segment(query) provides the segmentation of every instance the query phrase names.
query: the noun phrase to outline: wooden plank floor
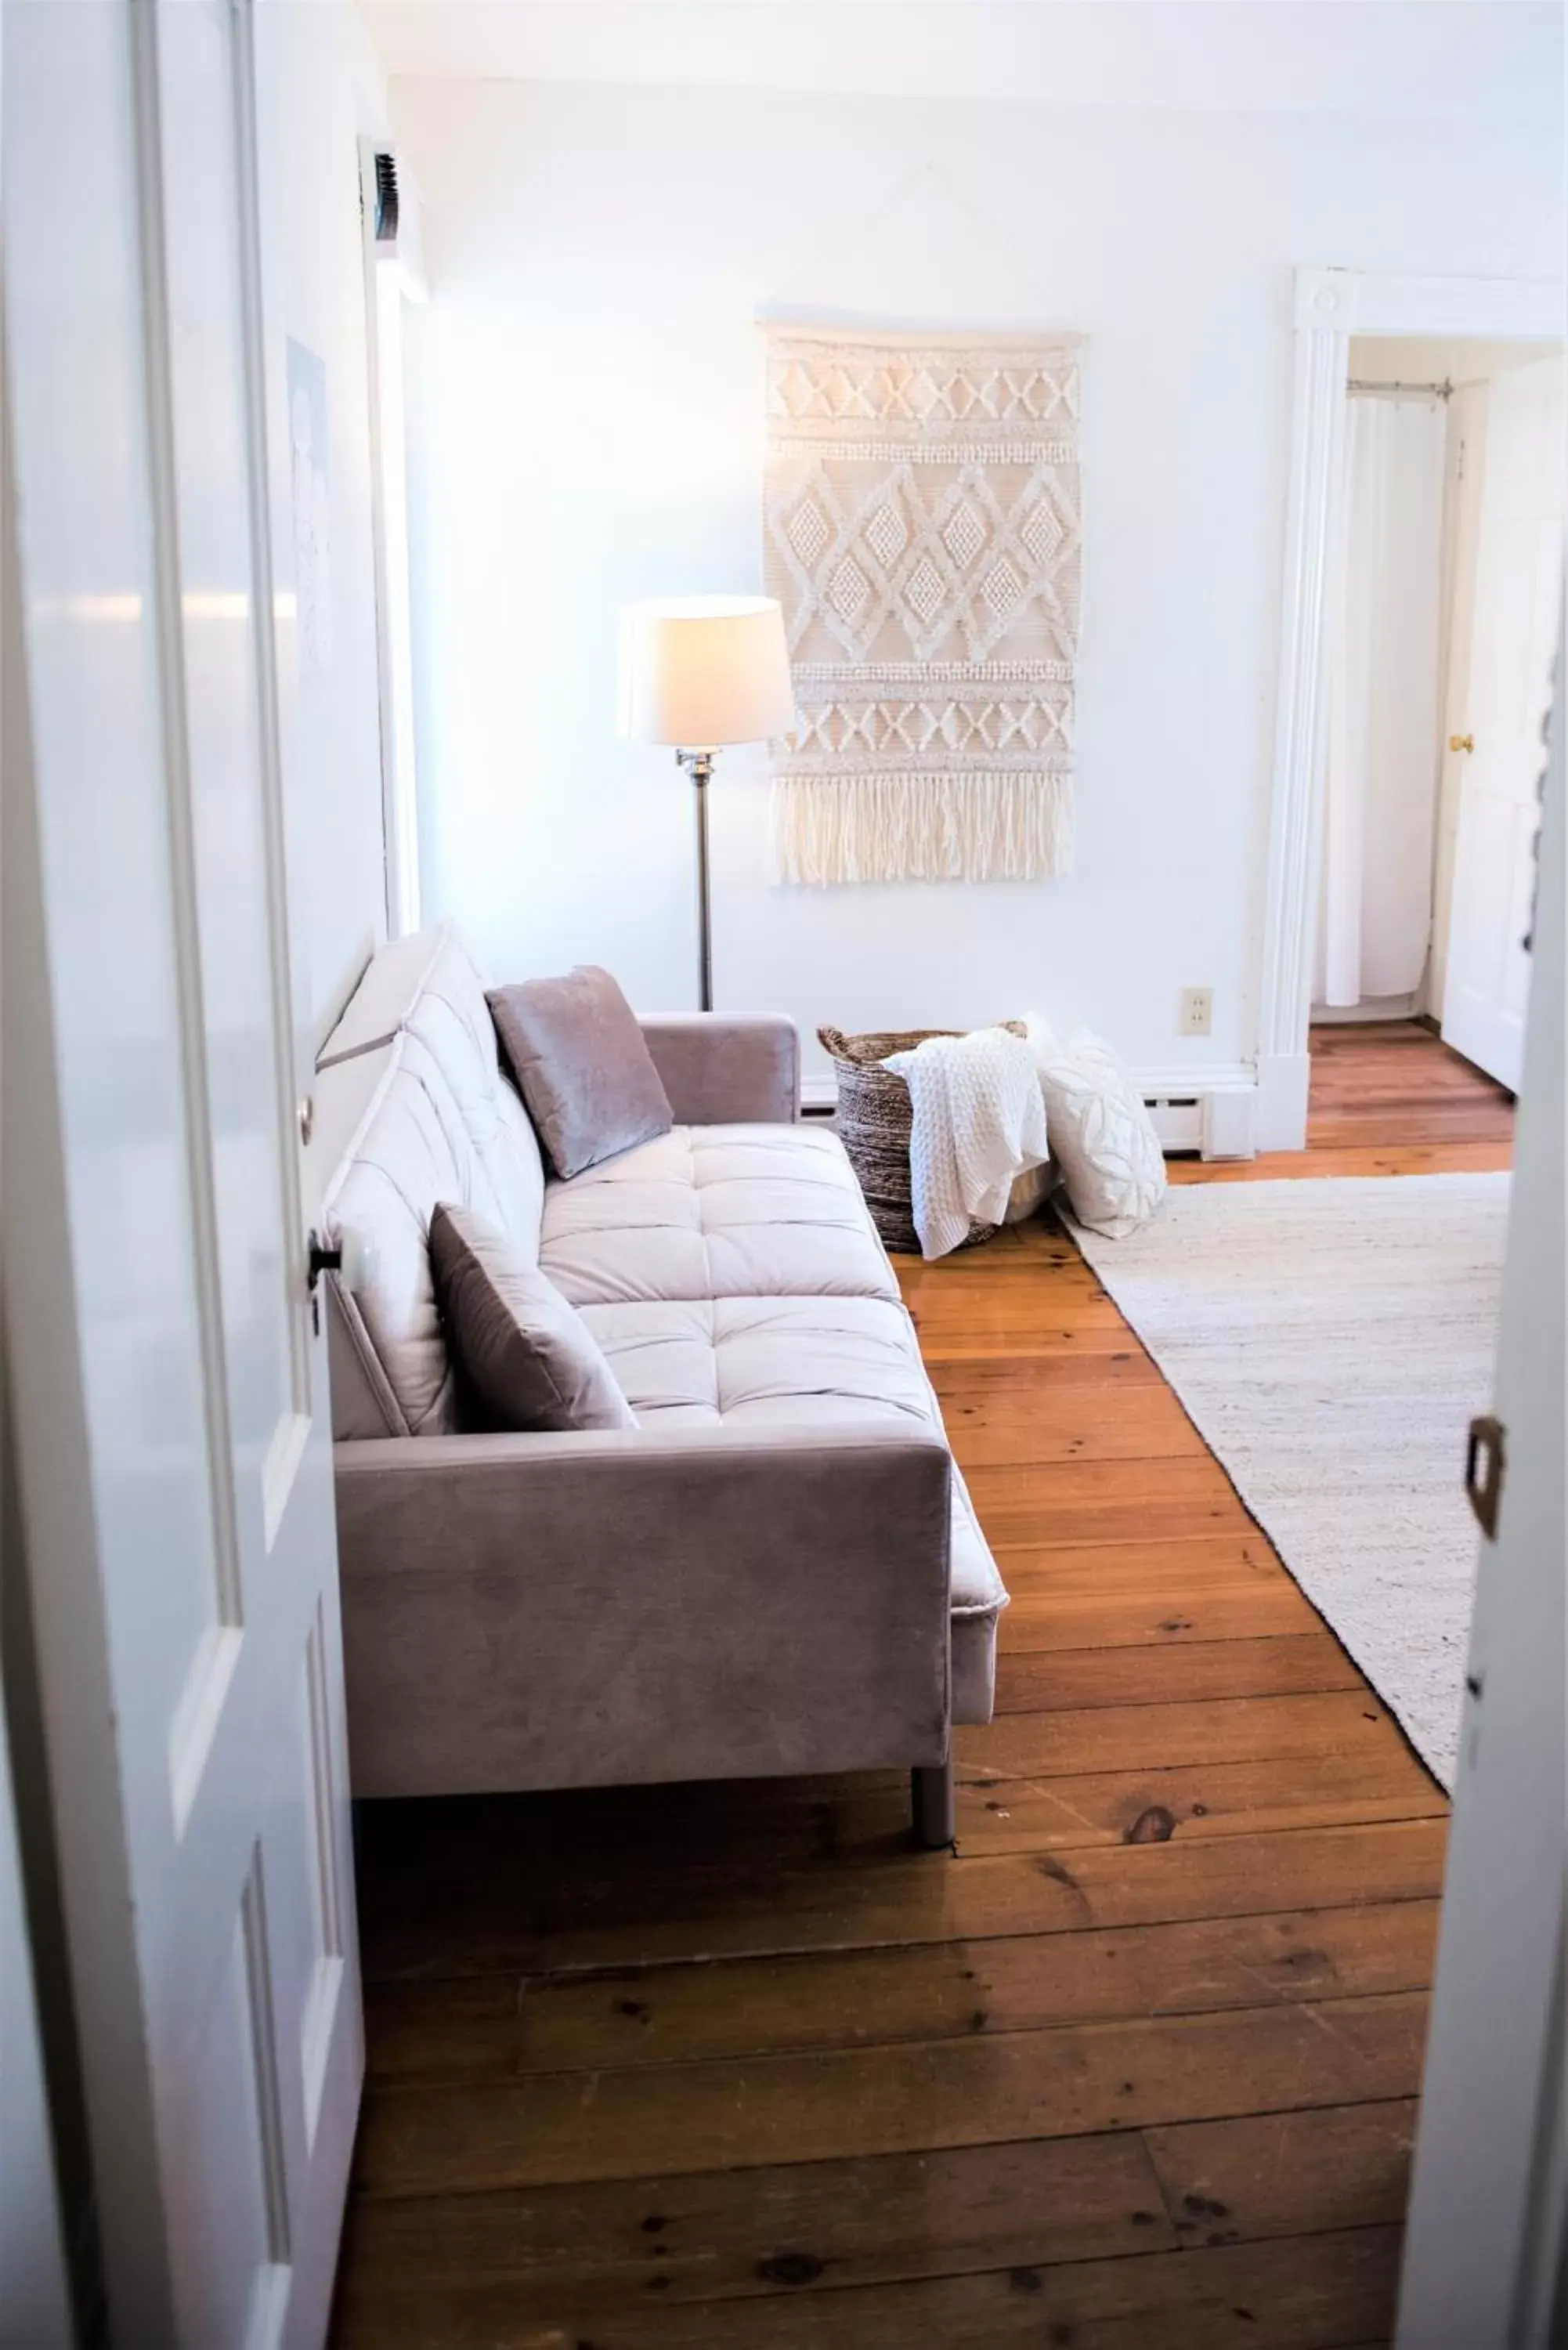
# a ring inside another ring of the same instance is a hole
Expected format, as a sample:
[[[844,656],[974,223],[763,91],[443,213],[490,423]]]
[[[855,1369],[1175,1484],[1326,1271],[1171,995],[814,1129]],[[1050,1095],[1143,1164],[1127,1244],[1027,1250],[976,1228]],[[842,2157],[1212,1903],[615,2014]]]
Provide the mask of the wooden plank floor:
[[[959,1732],[959,1847],[951,1858],[911,1852],[902,1776],[367,1806],[359,1871],[370,2070],[333,2335],[338,2350],[992,2350],[1012,2343],[1111,2350],[1347,2350],[1388,2338],[1442,1861],[1446,1803],[1365,1682],[1273,1556],[1143,1349],[1060,1231],[1036,1223],[937,1266],[899,1266],[953,1440],[1009,1583],[994,1723]],[[1508,1136],[1495,1095],[1420,1032],[1318,1037],[1313,1142],[1294,1173],[1507,1162]],[[1415,1111],[1428,1082],[1437,1133]]]
[[[1173,1181],[1255,1180],[1344,1174],[1371,1175],[1492,1170],[1511,1164],[1513,1097],[1419,1024],[1410,1022],[1327,1024],[1311,1030],[1312,1077],[1306,1150],[1264,1155],[1254,1160],[1207,1167],[1195,1160],[1172,1162]]]

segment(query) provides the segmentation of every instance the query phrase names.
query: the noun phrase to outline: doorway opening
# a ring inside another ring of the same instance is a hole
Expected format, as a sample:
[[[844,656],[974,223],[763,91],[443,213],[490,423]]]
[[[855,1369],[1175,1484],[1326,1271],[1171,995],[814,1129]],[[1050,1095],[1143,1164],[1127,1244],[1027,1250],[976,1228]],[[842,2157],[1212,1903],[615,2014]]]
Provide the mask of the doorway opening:
[[[1563,497],[1563,358],[1538,341],[1367,336],[1350,338],[1342,468],[1342,520],[1330,638],[1312,1024],[1421,1022],[1510,1092],[1517,1089],[1527,994],[1541,722],[1550,696]]]
[[[1330,653],[1338,622],[1339,558],[1345,506],[1344,457],[1353,338],[1456,338],[1531,342],[1544,355],[1562,349],[1563,328],[1560,286],[1549,280],[1392,276],[1332,268],[1302,268],[1296,272],[1293,438],[1287,499],[1281,654],[1259,987],[1256,1139],[1262,1152],[1300,1151],[1306,1139],[1311,1064],[1309,1039],[1316,939]]]

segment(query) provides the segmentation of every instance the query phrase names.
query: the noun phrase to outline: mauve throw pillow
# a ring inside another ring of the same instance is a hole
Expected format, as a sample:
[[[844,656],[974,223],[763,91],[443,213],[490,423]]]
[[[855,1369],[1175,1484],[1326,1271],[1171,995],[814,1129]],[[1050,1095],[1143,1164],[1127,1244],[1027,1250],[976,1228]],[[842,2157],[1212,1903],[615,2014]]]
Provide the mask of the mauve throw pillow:
[[[541,979],[492,991],[487,997],[502,1047],[556,1176],[568,1178],[672,1128],[671,1107],[636,1016],[612,975],[597,966],[577,966],[564,977]]]
[[[487,1431],[632,1429],[638,1424],[599,1347],[575,1309],[537,1268],[527,1263],[504,1232],[469,1209],[441,1203],[433,1211],[430,1233],[430,1258],[436,1295],[469,1418]]]

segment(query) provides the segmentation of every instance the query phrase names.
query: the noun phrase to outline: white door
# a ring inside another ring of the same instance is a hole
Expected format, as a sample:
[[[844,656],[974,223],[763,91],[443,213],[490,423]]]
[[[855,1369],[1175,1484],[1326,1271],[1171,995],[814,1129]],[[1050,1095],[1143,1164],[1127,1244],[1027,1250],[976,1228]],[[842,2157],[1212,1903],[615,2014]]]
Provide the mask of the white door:
[[[69,2289],[59,2218],[54,2155],[13,1793],[3,1689],[0,1682],[0,2350],[71,2350],[74,2335]],[[5,1535],[14,1540],[14,1528],[7,1523]]]
[[[113,2342],[133,2350],[305,2350],[324,2341],[362,2066],[324,1352],[307,1295],[296,1108],[304,1034],[289,965],[277,687],[294,656],[288,572],[268,546],[267,404],[280,393],[285,359],[267,345],[258,256],[248,6],[233,0],[110,0],[5,11],[7,400],[31,746],[28,774],[6,776],[7,1323],[46,1720]]]
[[[1459,816],[1441,1024],[1444,1040],[1510,1088],[1518,1091],[1531,971],[1527,947],[1542,722],[1549,702],[1562,575],[1564,475],[1563,361],[1556,357],[1498,374],[1489,387],[1480,445],[1469,629],[1455,651],[1449,702],[1449,760],[1460,763]]]
[[[1564,707],[1555,709],[1535,932],[1535,981],[1520,1112],[1494,1409],[1504,1430],[1504,1472],[1493,1540],[1482,1540],[1397,2339],[1403,2350],[1542,2350],[1563,2340],[1568,2305],[1552,2314],[1568,2231],[1568,1990],[1563,1857],[1568,1828],[1564,1777],[1564,1232],[1563,1201],[1565,936]]]

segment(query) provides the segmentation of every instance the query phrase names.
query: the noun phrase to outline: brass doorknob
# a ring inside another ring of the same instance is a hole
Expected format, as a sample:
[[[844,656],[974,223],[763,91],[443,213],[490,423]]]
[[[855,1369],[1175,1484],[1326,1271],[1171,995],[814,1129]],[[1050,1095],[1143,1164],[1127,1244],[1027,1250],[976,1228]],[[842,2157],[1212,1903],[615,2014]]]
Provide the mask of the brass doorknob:
[[[1473,733],[1451,734],[1449,739],[1449,749],[1454,753],[1473,753],[1475,746]]]

